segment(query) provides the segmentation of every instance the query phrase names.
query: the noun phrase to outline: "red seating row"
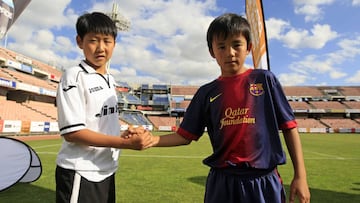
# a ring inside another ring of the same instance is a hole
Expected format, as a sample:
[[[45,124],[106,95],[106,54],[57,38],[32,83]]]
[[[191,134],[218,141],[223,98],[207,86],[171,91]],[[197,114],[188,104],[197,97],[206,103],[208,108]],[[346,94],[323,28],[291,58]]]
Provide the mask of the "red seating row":
[[[14,101],[4,100],[3,97],[0,101],[0,118],[4,120],[14,120],[35,121],[57,121],[56,108],[52,106],[52,110],[48,112],[44,111],[45,112],[39,111],[36,107],[32,107],[33,109],[29,108],[25,105],[18,103]],[[54,112],[55,109],[55,114]]]

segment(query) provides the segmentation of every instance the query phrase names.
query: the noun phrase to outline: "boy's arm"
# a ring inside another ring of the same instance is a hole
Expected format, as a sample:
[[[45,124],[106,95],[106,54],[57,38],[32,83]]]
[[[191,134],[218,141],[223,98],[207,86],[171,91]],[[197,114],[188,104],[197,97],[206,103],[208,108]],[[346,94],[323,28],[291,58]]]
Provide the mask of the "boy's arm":
[[[120,136],[110,136],[86,129],[80,130],[65,134],[63,136],[66,141],[75,143],[89,146],[104,147],[108,147],[124,149],[129,149],[140,150],[151,147],[153,144],[153,136],[148,131],[138,132],[132,132],[138,134],[138,136],[133,136],[129,138],[124,138],[124,135]],[[122,134],[127,134],[130,132],[126,131]]]
[[[299,196],[298,197],[301,203],[310,202],[310,193],[307,181],[307,177],[306,172],[302,149],[300,137],[296,127],[292,129],[283,130],[285,141],[293,164],[294,172],[294,177],[292,182],[290,186],[290,203],[293,203],[295,200],[295,196]]]
[[[155,136],[153,137],[154,141],[154,147],[169,147],[174,146],[187,145],[191,143],[191,140],[186,139],[177,133],[171,133],[173,134],[169,134],[160,136]]]

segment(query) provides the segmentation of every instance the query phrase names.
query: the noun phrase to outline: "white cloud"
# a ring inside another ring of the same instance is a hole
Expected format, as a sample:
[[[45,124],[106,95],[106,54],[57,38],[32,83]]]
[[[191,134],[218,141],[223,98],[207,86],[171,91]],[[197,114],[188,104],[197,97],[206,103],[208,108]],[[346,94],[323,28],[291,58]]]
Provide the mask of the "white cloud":
[[[292,27],[290,23],[283,20],[274,18],[270,18],[270,19],[266,21],[268,38],[269,40],[274,39],[279,40],[283,42],[285,47],[293,49],[309,48],[314,49],[320,49],[324,47],[328,42],[338,37],[338,33],[332,30],[330,25],[326,24],[322,25],[316,23],[310,31],[303,29],[296,28]]]
[[[345,80],[346,82],[350,83],[359,84],[360,82],[360,71],[359,69],[356,73],[355,71],[355,74]]]
[[[309,55],[300,61],[293,62],[290,66],[290,69],[297,73],[299,73],[317,78],[325,77],[326,78],[330,77],[332,79],[338,79],[346,76],[347,75],[343,70],[342,72],[339,68],[335,67],[334,61],[325,57],[324,56],[325,59],[319,56],[313,55]]]
[[[356,57],[356,56],[360,56],[360,36],[356,37],[358,38],[352,39],[344,39],[339,42],[338,45],[341,49],[337,54],[341,57],[342,57],[342,61],[343,60]]]
[[[285,33],[284,34],[281,38],[284,42],[287,47],[294,49],[305,48],[320,49],[324,47],[328,42],[336,38],[338,34],[334,31],[332,31],[330,26],[325,24],[326,25],[321,25],[317,24],[315,25],[314,25],[310,32],[306,30],[296,29],[292,28],[289,32]]]
[[[306,46],[317,49],[323,48],[326,44],[328,42],[336,38],[338,34],[334,31],[332,31],[330,25],[325,24],[323,25],[316,24],[311,30],[312,35],[311,35],[305,39],[304,38]]]
[[[311,72],[313,73],[322,74],[330,72],[332,70],[332,66],[327,61],[323,61],[318,57],[314,55],[309,55],[299,61],[295,62],[290,65],[290,69],[291,69],[294,71],[303,73],[307,72],[307,73]]]
[[[212,60],[207,50],[206,37],[206,31],[209,24],[213,17],[210,17],[205,14],[209,9],[213,7],[214,1],[187,1],[175,0],[173,1],[157,1],[151,4],[143,2],[145,4],[136,4],[140,7],[134,11],[129,13],[129,18],[132,22],[130,32],[125,33],[121,33],[120,40],[114,53],[117,57],[112,60],[114,64],[113,68],[117,68],[121,71],[123,67],[134,68],[138,76],[147,75],[158,78],[160,82],[181,83],[185,84],[196,81],[208,81],[219,75],[219,70],[214,62],[210,67],[208,61]],[[136,5],[126,5],[125,7]],[[181,17],[178,16],[181,12]]]
[[[343,72],[335,70],[330,72],[330,77],[333,79],[337,79],[342,78],[346,76],[347,76],[347,74]]]
[[[270,19],[266,20],[266,28],[267,36],[269,40],[274,39],[281,40],[283,34],[285,30],[285,29],[290,27],[290,23],[285,21],[281,19],[272,18],[268,18]]]
[[[352,3],[353,6],[360,6],[360,0],[353,0]]]
[[[310,4],[306,4],[295,8],[295,13],[297,14],[301,14],[305,15],[305,21],[317,21],[321,19],[323,11],[316,5]]]
[[[139,0],[135,1],[115,1],[120,3],[118,12],[131,22],[130,32],[119,32],[117,43],[111,63],[112,71],[119,80],[135,83],[164,83],[198,85],[214,79],[219,76],[220,70],[214,59],[208,53],[206,41],[206,29],[216,13],[221,13],[225,9],[217,7],[216,3],[225,3],[221,0],[190,0],[186,1],[180,0]],[[334,0],[293,0],[297,14],[304,15],[307,20],[304,25],[295,18],[290,8],[284,16],[282,12],[276,12],[269,9],[266,13],[269,17],[266,22],[268,39],[280,42],[284,46],[274,46],[271,50],[272,63],[276,63],[281,60],[280,80],[286,85],[298,85],[310,83],[321,84],[325,81],[338,80],[354,75],[357,70],[355,66],[343,66],[350,61],[356,61],[360,55],[360,35],[352,31],[348,34],[327,19],[322,19],[326,7],[330,7]],[[110,0],[85,2],[80,0],[55,0],[49,1],[33,0],[9,31],[8,48],[30,57],[61,67],[69,67],[77,64],[82,58],[82,51],[75,45],[75,23],[78,16],[86,11],[110,11],[114,1]],[[288,57],[278,59],[275,53],[283,53]],[[352,84],[356,84],[356,78],[347,78]],[[352,0],[353,6],[359,5],[359,0]],[[321,23],[311,24],[316,20],[321,19]]]
[[[297,73],[297,74],[311,76],[315,78],[322,78],[320,77],[328,78],[336,80],[345,77],[349,75],[356,74],[345,80],[354,84],[359,84],[360,82],[358,75],[358,65],[355,61],[355,66],[347,66],[345,62],[348,62],[360,56],[360,36],[354,39],[342,39],[338,44],[339,49],[333,51],[322,55],[308,55],[298,61],[295,61],[290,64],[290,69]]]
[[[55,44],[54,46],[55,50],[59,52],[60,54],[64,54],[68,53],[72,51],[74,52],[78,51],[78,48],[72,43],[76,40],[75,39],[71,40],[69,38],[62,36],[57,36],[55,40]]]
[[[55,38],[53,34],[50,30],[46,30],[42,29],[35,32],[34,31],[33,41],[34,39],[33,43],[38,44],[36,45],[45,49],[48,49],[52,47],[54,41],[54,37]]]
[[[26,26],[30,29],[35,30],[41,28],[41,29],[54,28],[61,28],[64,26],[73,26],[73,21],[77,17],[70,11],[66,11],[67,7],[72,0],[56,0],[48,1],[36,0],[32,0],[27,7],[20,16],[16,22],[13,26],[16,27],[17,25]]]
[[[308,35],[308,31],[304,30],[297,30],[292,28],[291,30],[284,34],[281,38],[281,39],[285,44],[285,46],[293,49],[302,48],[304,48],[304,40]]]
[[[321,7],[325,5],[331,5],[336,0],[294,0],[295,8],[295,12],[296,14],[300,14],[305,16],[305,21],[309,22],[310,21],[317,21],[321,19],[322,19],[323,11]]]
[[[64,55],[74,52],[75,48],[72,42],[73,39],[63,36],[59,36],[57,32],[68,29],[73,29],[77,17],[72,9],[68,9],[67,7],[71,0],[54,0],[50,1],[32,0],[8,32],[9,43],[8,41],[7,47],[22,54],[44,62],[57,65],[60,67],[67,67],[74,64],[73,60]]]
[[[138,74],[135,69],[125,67],[127,68],[122,68],[121,70],[117,69],[110,69],[109,73],[113,74],[114,78],[119,82],[126,82],[130,84],[135,84],[144,83],[145,80],[146,82],[147,83],[154,83],[159,84],[163,82],[159,81],[156,77],[147,76],[143,76],[139,75]]]
[[[303,84],[308,80],[311,79],[306,75],[305,75],[294,73],[283,73],[278,75],[279,80],[283,87],[284,86],[295,86]]]

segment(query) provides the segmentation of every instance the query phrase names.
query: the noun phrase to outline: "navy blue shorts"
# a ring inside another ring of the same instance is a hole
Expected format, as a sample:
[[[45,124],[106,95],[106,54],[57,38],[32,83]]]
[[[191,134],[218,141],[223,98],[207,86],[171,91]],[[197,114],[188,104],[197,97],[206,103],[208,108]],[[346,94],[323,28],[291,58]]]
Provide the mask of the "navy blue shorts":
[[[254,170],[243,172],[238,172],[235,170],[213,169],[212,167],[207,178],[204,202],[207,203],[220,203],[218,202],[230,203],[285,203],[285,191],[279,174],[276,169],[268,170]]]

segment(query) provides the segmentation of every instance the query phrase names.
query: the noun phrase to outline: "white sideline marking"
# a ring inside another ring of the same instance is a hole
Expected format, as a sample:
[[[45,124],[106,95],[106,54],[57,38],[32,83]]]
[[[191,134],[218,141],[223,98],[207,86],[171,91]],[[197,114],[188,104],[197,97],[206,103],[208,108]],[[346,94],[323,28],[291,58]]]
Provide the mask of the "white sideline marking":
[[[132,155],[120,154],[120,157],[131,157],[148,158],[177,158],[194,159],[204,158],[207,156],[178,156],[162,155]],[[57,152],[48,152],[42,151],[44,152],[39,151],[41,152],[37,152],[37,154],[44,154],[57,155]]]
[[[305,158],[305,160],[360,160],[360,158],[352,157],[346,158],[342,158],[330,157],[326,158],[322,157],[324,158]]]
[[[310,151],[305,151],[303,152],[311,153],[326,157],[329,157],[329,159],[333,159],[342,160],[346,159],[346,158],[339,156],[328,154],[318,152]]]
[[[184,159],[203,159],[207,157],[206,155],[204,156],[180,156],[162,155],[137,155],[125,154],[121,154],[120,157],[128,157],[147,158],[165,158]],[[348,157],[350,158],[332,156],[328,155],[328,157],[319,157],[305,158],[305,160],[360,160],[360,158],[354,157]],[[38,154],[42,154],[57,155],[57,152],[47,152],[43,151],[45,152],[37,152]],[[314,151],[313,153],[315,153]]]
[[[59,153],[57,152],[35,152],[38,154],[45,154],[56,155]]]
[[[208,156],[179,156],[173,155],[175,156],[167,155],[127,155],[122,154],[122,155],[119,156],[122,157],[120,156],[131,157],[143,157],[160,158],[180,158],[191,159],[195,159],[204,158]]]
[[[46,145],[32,148],[35,149],[45,148],[57,146],[61,146],[61,144],[55,144],[51,145]]]
[[[318,152],[310,151],[304,151],[304,153],[310,153],[315,154],[320,156],[322,157],[315,157],[303,158],[306,160],[360,160],[360,158],[358,157],[349,157],[347,158],[339,156],[328,154]],[[187,156],[167,155],[141,155],[125,154],[121,154],[120,157],[122,156],[125,157],[137,157],[141,158],[145,157],[152,158],[165,158],[192,159],[203,159],[207,157],[209,155],[199,156]],[[52,147],[56,146],[60,146],[62,144],[55,144],[51,145],[46,145],[32,148],[35,149],[33,150],[38,149]],[[39,154],[46,154],[55,155],[59,152],[36,152]]]

